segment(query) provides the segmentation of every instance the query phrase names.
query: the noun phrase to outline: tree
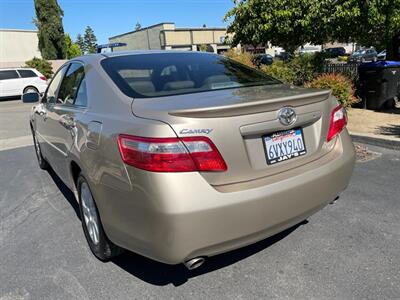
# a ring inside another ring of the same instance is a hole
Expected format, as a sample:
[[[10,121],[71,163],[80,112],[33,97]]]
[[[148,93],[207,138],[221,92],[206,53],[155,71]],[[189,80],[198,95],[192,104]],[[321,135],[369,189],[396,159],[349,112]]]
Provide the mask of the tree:
[[[92,28],[89,26],[87,26],[85,30],[84,37],[83,36],[84,41],[84,45],[85,53],[96,53],[97,39]]]
[[[53,72],[51,63],[44,59],[43,59],[35,57],[34,58],[30,60],[25,62],[26,66],[26,67],[33,68],[37,70],[41,73],[47,78],[51,78]]]
[[[135,31],[137,31],[141,29],[142,27],[140,23],[138,21],[135,26]]]
[[[78,34],[76,39],[76,43],[78,46],[81,52],[81,53],[85,53],[86,52],[84,40],[81,34]]]
[[[332,29],[333,35],[339,40],[349,41],[354,41],[364,46],[373,46],[379,51],[386,48],[390,57],[392,53],[392,39],[400,30],[400,0],[346,0],[338,7],[333,7],[332,15],[333,23]]]
[[[320,44],[333,41],[348,42],[355,42],[367,46],[374,46],[379,50],[385,47],[389,47],[391,39],[400,29],[400,0],[234,0],[235,7],[225,15],[225,20],[233,20],[228,27],[228,32],[233,33],[232,44],[240,43],[254,45],[270,42],[271,44],[284,47],[288,52],[292,52],[300,46],[307,43]]]
[[[255,46],[269,42],[273,45],[278,45],[284,47],[286,51],[293,53],[300,46],[309,42],[324,42],[324,36],[320,34],[319,22],[325,4],[327,0],[246,0],[236,2],[236,6],[225,15],[225,21],[233,18],[233,22],[228,26],[228,32],[233,33],[232,44],[247,44]]]
[[[39,48],[44,59],[65,59],[65,50],[64,31],[62,22],[63,12],[56,0],[34,0],[36,16],[34,22],[38,29]]]
[[[65,34],[65,39],[66,51],[67,59],[70,59],[81,55],[81,51],[79,47],[75,42],[74,44],[69,34]]]

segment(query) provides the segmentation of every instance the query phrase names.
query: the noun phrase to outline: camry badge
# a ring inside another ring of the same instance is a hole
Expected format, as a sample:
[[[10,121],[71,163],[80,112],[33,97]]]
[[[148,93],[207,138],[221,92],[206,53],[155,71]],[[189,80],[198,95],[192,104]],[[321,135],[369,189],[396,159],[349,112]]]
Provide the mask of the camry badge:
[[[285,126],[287,126],[291,125],[295,123],[297,119],[297,117],[296,113],[294,109],[290,107],[282,107],[278,112],[278,118],[281,124]]]

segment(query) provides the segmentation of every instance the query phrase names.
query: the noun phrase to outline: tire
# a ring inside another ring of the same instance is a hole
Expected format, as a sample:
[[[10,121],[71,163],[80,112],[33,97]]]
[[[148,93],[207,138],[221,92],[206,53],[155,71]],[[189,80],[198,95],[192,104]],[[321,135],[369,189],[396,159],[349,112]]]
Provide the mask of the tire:
[[[97,258],[102,261],[107,261],[123,252],[123,249],[112,243],[107,237],[104,231],[100,218],[96,204],[86,179],[82,174],[80,174],[77,181],[77,186],[79,198],[79,203],[82,227],[86,239],[90,249]]]
[[[50,166],[43,156],[41,151],[40,144],[37,139],[36,134],[32,127],[31,128],[32,134],[34,146],[35,151],[38,162],[40,168],[44,170],[48,170]]]
[[[38,89],[32,86],[27,86],[29,87],[25,87],[23,91],[24,94],[30,92],[28,93],[34,92],[39,93]]]

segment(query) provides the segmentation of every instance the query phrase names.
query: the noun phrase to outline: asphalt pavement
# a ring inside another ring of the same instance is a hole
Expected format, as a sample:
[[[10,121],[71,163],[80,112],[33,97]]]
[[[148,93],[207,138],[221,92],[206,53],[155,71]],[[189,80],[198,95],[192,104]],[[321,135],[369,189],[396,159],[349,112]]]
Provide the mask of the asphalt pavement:
[[[199,270],[187,271],[182,265],[170,266],[158,263],[129,252],[107,263],[100,262],[92,255],[86,243],[81,227],[77,204],[72,193],[63,185],[54,173],[40,170],[37,164],[33,147],[17,143],[11,148],[0,148],[0,300],[19,299],[145,299],[149,298],[170,299],[258,299],[262,298],[369,299],[398,299],[400,295],[400,151],[371,146],[367,148],[377,153],[371,160],[357,164],[349,187],[334,204],[328,206],[302,223],[282,233],[250,246],[211,258]],[[0,101],[0,139],[11,139],[29,135],[29,128],[18,123],[24,121],[29,111],[28,107],[21,108],[18,103],[3,105]],[[5,105],[12,115],[13,106],[17,113],[5,122]],[[12,122],[13,134],[3,128]]]

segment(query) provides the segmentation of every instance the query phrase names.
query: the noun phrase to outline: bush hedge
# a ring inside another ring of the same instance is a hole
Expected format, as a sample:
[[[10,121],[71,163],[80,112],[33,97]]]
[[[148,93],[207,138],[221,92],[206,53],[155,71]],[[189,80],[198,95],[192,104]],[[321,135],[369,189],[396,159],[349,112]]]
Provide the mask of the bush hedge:
[[[355,91],[353,83],[357,81],[357,76],[352,76],[355,78],[341,74],[331,74],[323,73],[324,69],[324,61],[327,57],[325,53],[316,53],[314,54],[305,54],[295,57],[290,61],[286,62],[279,60],[274,60],[273,65],[262,65],[258,68],[270,76],[280,80],[284,83],[316,88],[327,89],[331,89],[333,94],[344,107],[348,107],[359,101],[354,95]],[[256,68],[253,62],[253,55],[246,52],[237,52],[233,50],[230,50],[225,53],[226,56],[250,67]]]
[[[296,72],[285,63],[282,61],[274,61],[272,65],[265,66],[261,66],[260,69],[268,75],[284,82],[285,83],[291,84],[296,81],[296,76],[297,76]]]
[[[353,104],[357,103],[358,101],[354,94],[355,91],[351,80],[347,77],[341,74],[336,74],[333,73],[329,74],[322,74],[317,77],[313,80],[304,85],[307,87],[325,89],[331,89],[333,94],[341,104],[345,107],[349,107]]]
[[[254,57],[251,53],[247,52],[240,52],[236,51],[233,49],[229,49],[228,51],[224,53],[225,56],[238,62],[253,68],[256,68],[256,65],[253,63]]]
[[[26,66],[26,67],[33,68],[37,70],[41,73],[48,79],[52,77],[53,72],[51,63],[44,59],[43,59],[35,57],[34,58],[30,60],[25,62]]]

